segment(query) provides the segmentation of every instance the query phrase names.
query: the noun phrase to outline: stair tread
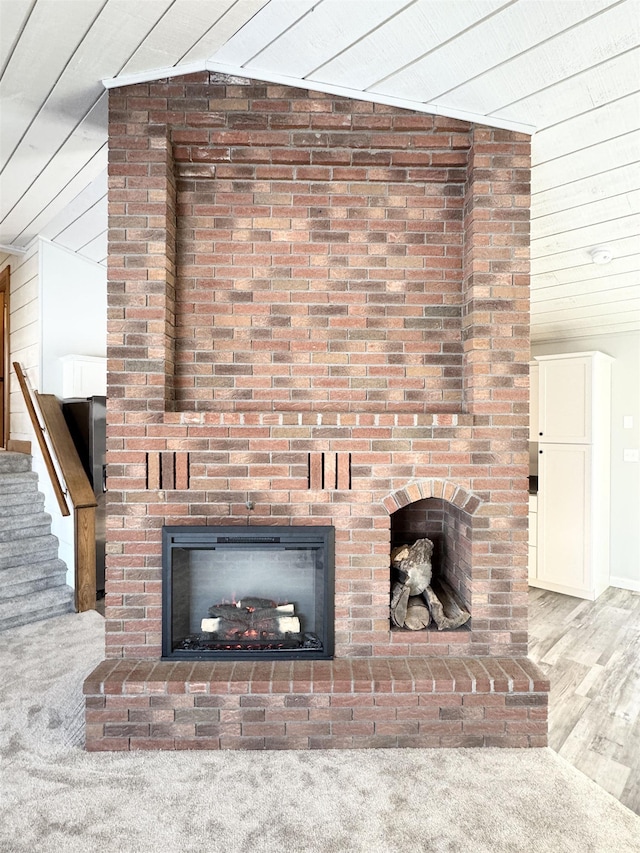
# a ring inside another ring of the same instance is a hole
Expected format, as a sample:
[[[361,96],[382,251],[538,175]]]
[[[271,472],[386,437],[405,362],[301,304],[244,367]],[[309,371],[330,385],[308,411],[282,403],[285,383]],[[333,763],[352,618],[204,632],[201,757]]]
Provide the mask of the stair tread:
[[[31,455],[0,451],[0,630],[48,619],[74,610],[74,590],[66,584],[67,566],[58,556],[58,538],[50,533],[52,518],[44,509],[44,495],[38,491],[38,476],[31,468],[32,460]]]

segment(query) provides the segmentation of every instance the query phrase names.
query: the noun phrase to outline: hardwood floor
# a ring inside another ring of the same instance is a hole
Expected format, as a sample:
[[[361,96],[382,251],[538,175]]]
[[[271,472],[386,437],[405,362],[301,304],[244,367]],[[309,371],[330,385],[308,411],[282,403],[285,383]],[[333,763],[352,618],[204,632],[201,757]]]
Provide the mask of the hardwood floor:
[[[599,784],[633,811],[640,814],[640,593],[610,588],[593,602],[530,587],[529,604],[529,638],[530,656],[551,679],[550,710],[550,746],[569,762]]]

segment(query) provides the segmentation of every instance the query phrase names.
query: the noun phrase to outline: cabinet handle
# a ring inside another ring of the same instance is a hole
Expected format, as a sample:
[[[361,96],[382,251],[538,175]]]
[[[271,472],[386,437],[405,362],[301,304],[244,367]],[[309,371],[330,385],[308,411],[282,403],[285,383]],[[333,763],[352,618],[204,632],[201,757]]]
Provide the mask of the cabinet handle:
[[[539,454],[542,454],[543,452],[543,450],[539,450]]]
[[[543,432],[539,432],[539,436],[543,436]]]

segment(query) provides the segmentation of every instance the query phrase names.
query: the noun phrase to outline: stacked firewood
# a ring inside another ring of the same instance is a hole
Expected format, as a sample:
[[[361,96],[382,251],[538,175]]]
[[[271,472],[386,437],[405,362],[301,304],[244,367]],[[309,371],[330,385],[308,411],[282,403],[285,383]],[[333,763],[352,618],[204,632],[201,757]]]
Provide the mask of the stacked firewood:
[[[432,556],[434,547],[431,540],[424,538],[416,541],[411,545],[406,544],[393,549],[391,555],[391,563],[396,579],[392,587],[391,608],[391,620],[396,627],[412,630],[421,630],[428,627],[432,620],[439,630],[458,628],[467,622],[470,617],[469,612],[462,606],[452,588],[445,581],[432,577]]]

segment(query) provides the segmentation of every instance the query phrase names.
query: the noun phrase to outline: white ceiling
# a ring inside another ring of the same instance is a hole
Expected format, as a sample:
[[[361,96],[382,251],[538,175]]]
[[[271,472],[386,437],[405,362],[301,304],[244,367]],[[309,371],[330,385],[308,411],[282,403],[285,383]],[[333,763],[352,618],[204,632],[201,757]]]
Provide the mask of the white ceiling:
[[[640,2],[636,0],[0,0],[0,245],[21,248],[41,235],[101,264],[106,258],[106,86],[117,85],[205,69],[334,93],[533,133],[532,222],[532,323],[534,340],[640,328]],[[615,258],[606,268],[591,264],[590,249],[609,245]]]

